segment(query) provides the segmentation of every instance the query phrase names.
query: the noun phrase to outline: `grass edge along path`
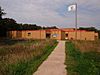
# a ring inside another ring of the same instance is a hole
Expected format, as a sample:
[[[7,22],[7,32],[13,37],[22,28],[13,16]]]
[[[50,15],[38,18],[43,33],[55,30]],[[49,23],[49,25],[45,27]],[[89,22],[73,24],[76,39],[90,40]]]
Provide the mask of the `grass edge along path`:
[[[96,52],[81,53],[79,50],[75,49],[75,47],[73,43],[71,42],[66,42],[66,57],[65,64],[67,65],[66,70],[67,68],[68,75],[100,75],[100,52],[99,54]]]
[[[41,55],[34,58],[30,60],[27,61],[22,61],[18,63],[13,65],[11,65],[9,66],[9,70],[12,69],[12,71],[10,71],[11,72],[10,75],[32,75],[38,68],[43,63],[44,60],[46,60],[53,50],[54,50],[55,47],[57,46],[58,43],[57,40],[53,46],[50,46],[49,45],[45,48],[46,51]],[[13,68],[13,69],[12,69]],[[9,74],[8,75],[9,75]]]

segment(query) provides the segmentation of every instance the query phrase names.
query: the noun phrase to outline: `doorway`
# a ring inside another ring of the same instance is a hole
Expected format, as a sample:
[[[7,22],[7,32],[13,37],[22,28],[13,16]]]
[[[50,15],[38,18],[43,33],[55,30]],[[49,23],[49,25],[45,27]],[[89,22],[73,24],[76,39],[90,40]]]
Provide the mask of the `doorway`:
[[[65,34],[65,39],[68,40],[68,34],[69,33]]]
[[[49,38],[50,40],[51,34],[50,33],[46,33],[46,38]]]

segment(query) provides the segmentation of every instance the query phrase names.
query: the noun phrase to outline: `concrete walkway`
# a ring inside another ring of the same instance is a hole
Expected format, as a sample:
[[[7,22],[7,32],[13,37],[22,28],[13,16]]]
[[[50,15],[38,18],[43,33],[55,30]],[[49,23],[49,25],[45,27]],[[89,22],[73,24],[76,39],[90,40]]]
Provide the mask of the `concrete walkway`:
[[[38,69],[33,75],[66,75],[67,74],[66,71],[64,63],[65,61],[65,41],[59,41],[59,44],[57,46],[51,54],[47,59],[47,60],[42,63],[44,64],[41,64],[41,65]]]

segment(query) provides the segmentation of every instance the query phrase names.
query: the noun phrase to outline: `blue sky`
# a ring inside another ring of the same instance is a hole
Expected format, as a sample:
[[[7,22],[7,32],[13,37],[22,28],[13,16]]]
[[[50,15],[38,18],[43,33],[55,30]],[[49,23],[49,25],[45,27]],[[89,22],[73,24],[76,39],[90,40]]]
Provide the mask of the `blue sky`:
[[[100,29],[100,4],[99,0],[0,0],[0,6],[4,9],[7,14],[4,17],[12,18],[16,20],[19,23],[24,23],[35,24],[43,26],[54,26],[54,25],[61,28],[65,28],[69,27],[67,28],[75,27],[75,25],[74,12],[69,12],[67,11],[68,5],[76,2],[78,5],[78,27],[95,27],[99,29]]]

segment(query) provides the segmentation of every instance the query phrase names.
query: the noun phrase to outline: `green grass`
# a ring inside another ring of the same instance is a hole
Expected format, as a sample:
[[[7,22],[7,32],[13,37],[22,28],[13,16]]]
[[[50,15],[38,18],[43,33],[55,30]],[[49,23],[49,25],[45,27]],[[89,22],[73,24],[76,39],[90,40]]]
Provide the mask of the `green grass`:
[[[75,49],[75,48],[74,44],[70,42],[66,42],[66,62],[67,68],[66,68],[68,72],[68,75],[100,75],[100,53],[96,52],[85,52],[83,53],[79,51],[81,50]]]
[[[32,75],[38,68],[42,62],[46,59],[56,46],[57,45],[56,43],[53,47],[49,46],[46,47],[45,52],[41,55],[34,58],[28,61],[20,62],[18,64],[14,65],[11,66],[15,68],[13,70],[15,71],[11,71],[13,72],[9,74],[12,75]],[[47,52],[47,50],[48,50],[48,51]]]
[[[17,48],[23,51],[19,53],[17,52],[12,52],[14,53],[7,52],[11,54],[9,55],[9,54],[5,53],[6,54],[1,56],[5,59],[2,59],[2,61],[0,61],[0,68],[1,66],[0,71],[0,75],[32,75],[38,68],[45,59],[46,59],[56,46],[57,45],[57,41],[55,40],[45,40],[41,41],[32,45],[31,43],[30,46],[25,45],[25,49],[24,47]],[[14,58],[12,62],[12,59],[11,58],[9,62],[8,58],[7,60],[6,57],[10,58],[11,56],[10,55],[14,55],[13,56]],[[15,48],[9,48],[9,52],[10,50],[11,49],[15,49],[16,47],[15,45]],[[32,46],[33,49],[30,48],[31,44]],[[17,50],[18,49],[14,50],[17,51]],[[20,56],[23,55],[23,57]],[[13,62],[14,60],[16,62]],[[5,66],[2,66],[3,65]]]

